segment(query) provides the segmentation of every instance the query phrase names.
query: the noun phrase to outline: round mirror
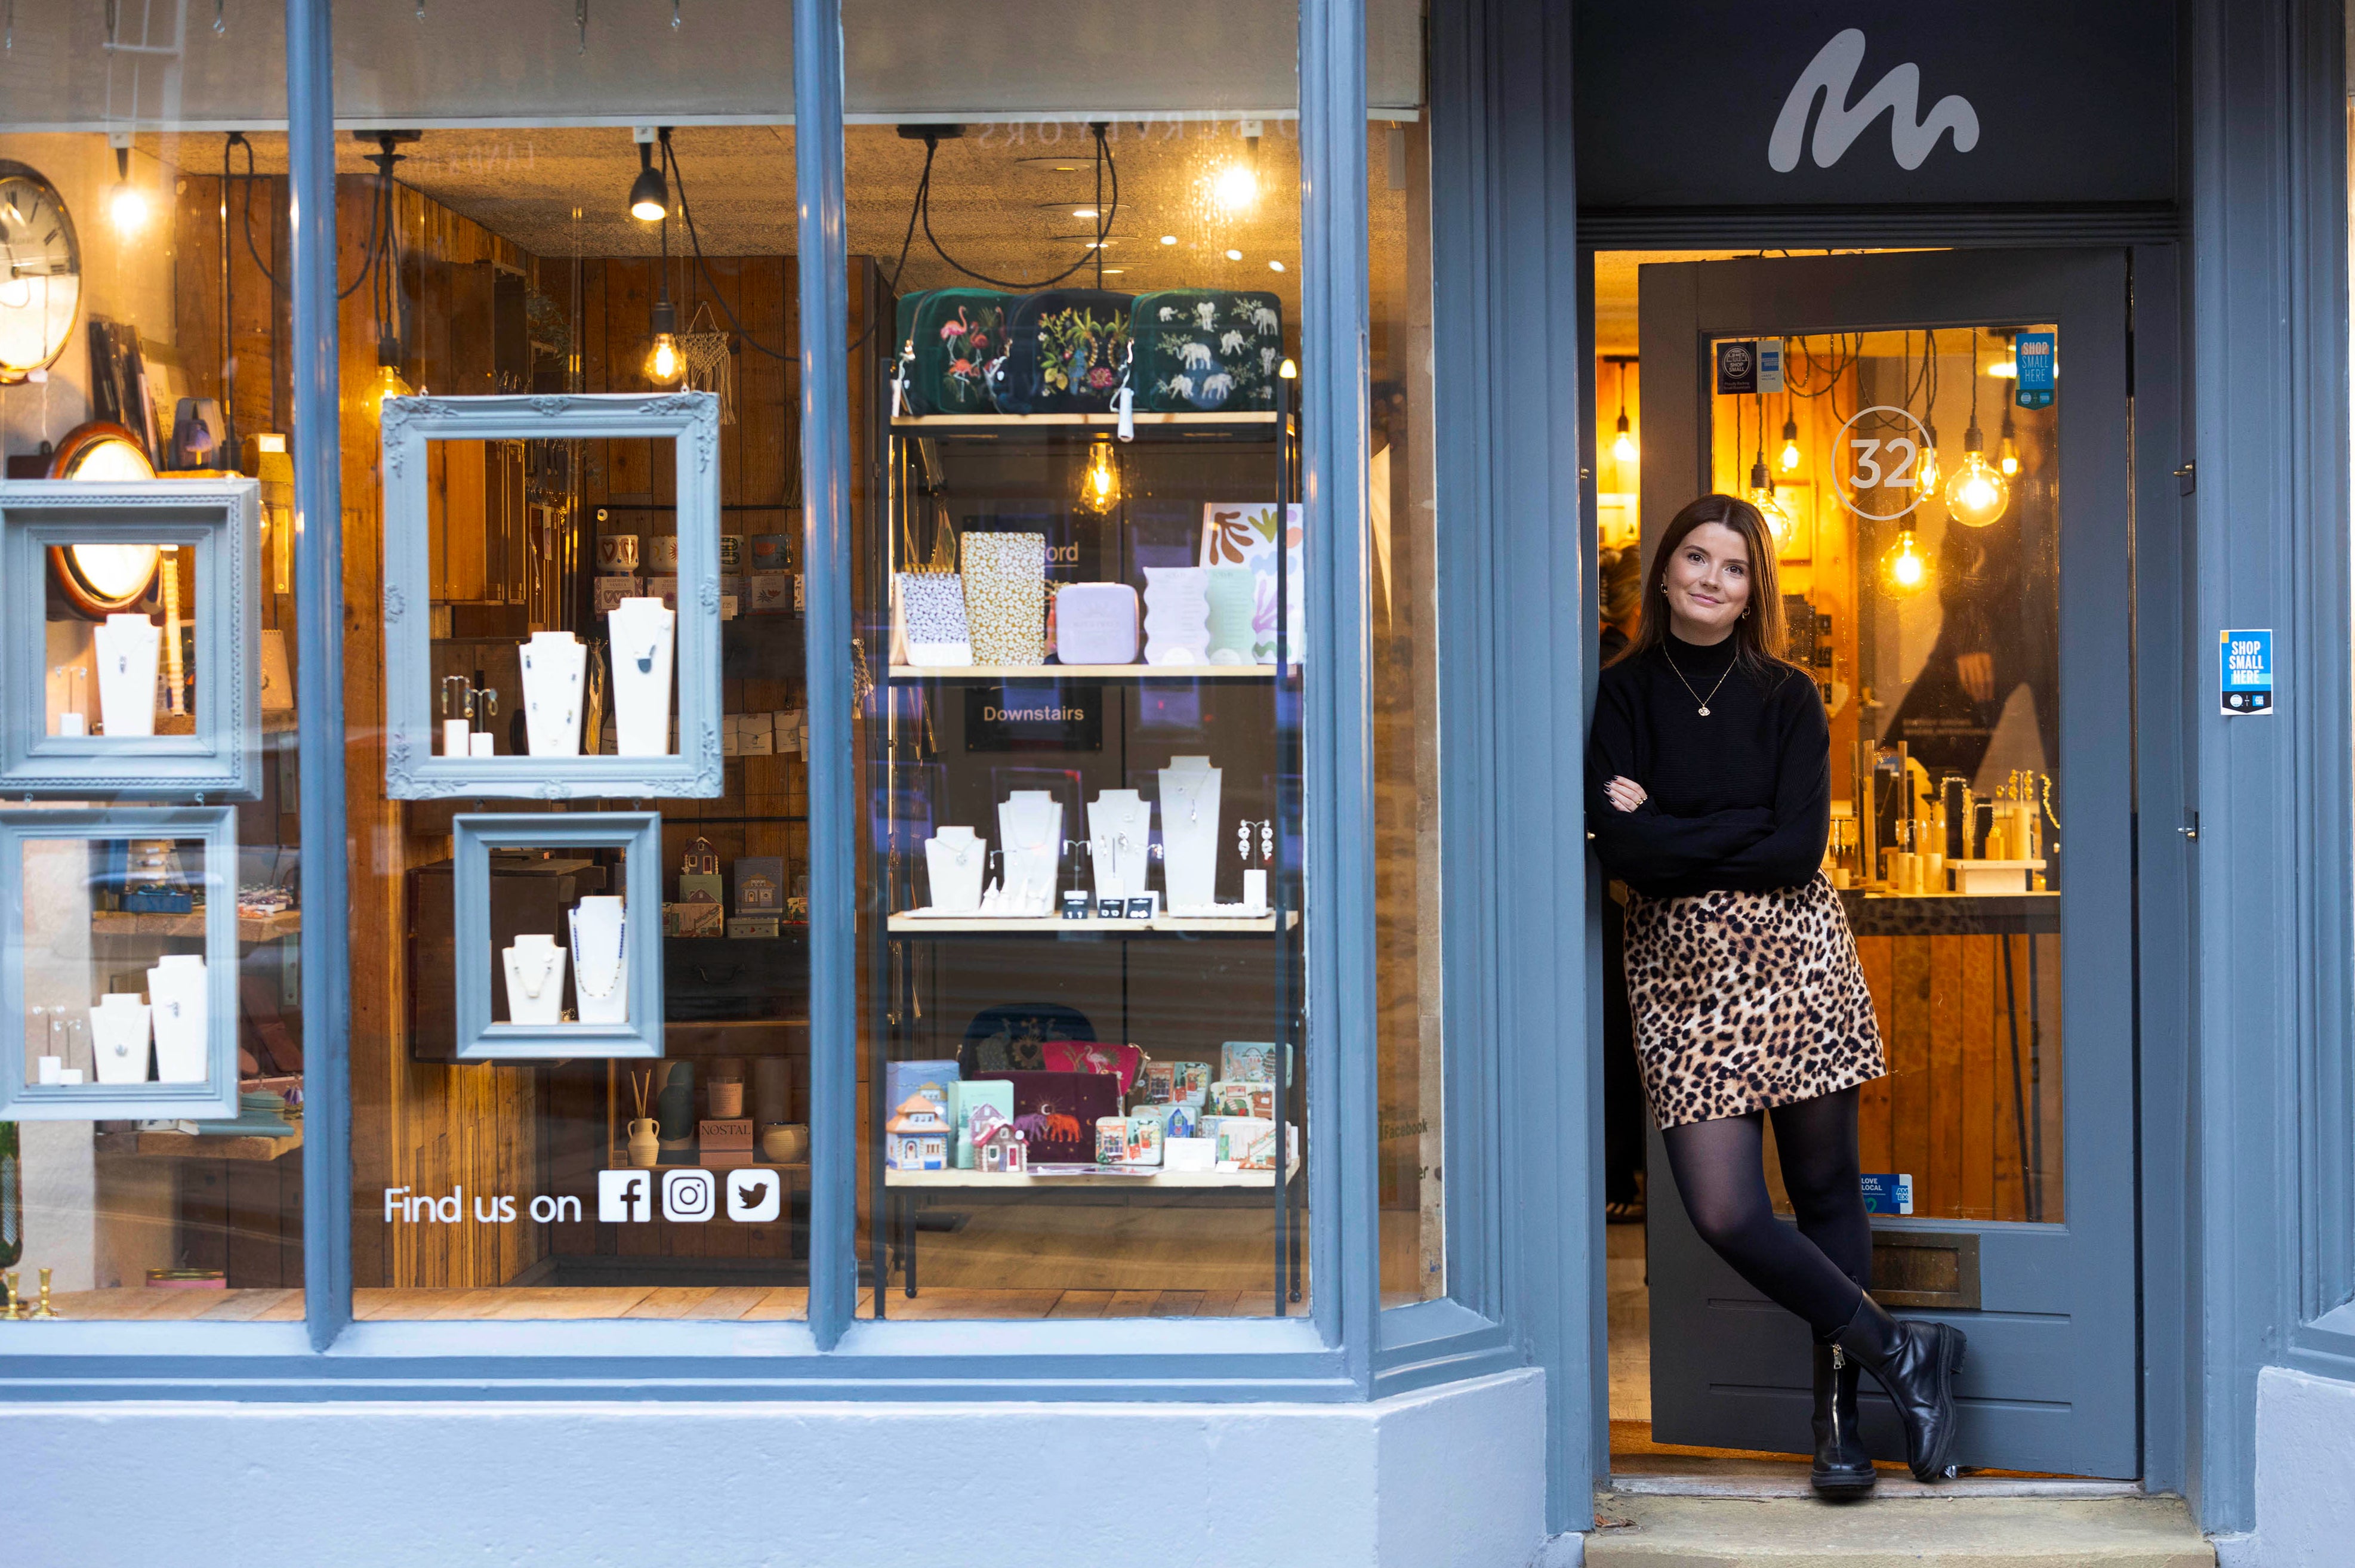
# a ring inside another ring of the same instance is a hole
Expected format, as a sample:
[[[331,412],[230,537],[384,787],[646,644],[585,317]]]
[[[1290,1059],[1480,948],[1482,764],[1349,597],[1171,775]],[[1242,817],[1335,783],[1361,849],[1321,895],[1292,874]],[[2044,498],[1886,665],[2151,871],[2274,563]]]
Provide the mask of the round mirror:
[[[79,612],[95,619],[127,609],[144,598],[156,575],[162,556],[161,546],[135,544],[82,544],[50,548],[51,563],[66,597]],[[133,432],[120,426],[95,421],[77,428],[62,440],[50,463],[50,477],[80,481],[134,481],[154,479],[156,475]]]

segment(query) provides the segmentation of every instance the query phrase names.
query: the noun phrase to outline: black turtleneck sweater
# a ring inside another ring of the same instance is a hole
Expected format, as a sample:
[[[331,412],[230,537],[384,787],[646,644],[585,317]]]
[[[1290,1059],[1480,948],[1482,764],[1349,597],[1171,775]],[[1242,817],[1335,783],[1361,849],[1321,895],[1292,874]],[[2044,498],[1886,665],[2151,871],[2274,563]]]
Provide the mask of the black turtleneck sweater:
[[[1736,639],[1700,648],[1669,635],[1664,646],[1603,670],[1588,754],[1587,819],[1599,859],[1608,871],[1647,896],[1676,896],[1721,889],[1760,891],[1800,885],[1817,873],[1827,843],[1829,810],[1829,736],[1826,712],[1814,682],[1796,667],[1779,663],[1762,673],[1733,665]],[[1612,776],[1626,776],[1644,787],[1648,799],[1632,814],[1614,807],[1602,787]]]

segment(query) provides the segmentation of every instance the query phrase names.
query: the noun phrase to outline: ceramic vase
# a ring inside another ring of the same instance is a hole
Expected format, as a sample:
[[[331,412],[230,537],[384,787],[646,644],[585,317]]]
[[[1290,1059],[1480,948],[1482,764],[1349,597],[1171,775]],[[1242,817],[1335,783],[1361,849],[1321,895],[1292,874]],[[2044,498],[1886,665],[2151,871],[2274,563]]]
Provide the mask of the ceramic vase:
[[[170,955],[158,959],[157,966],[146,971],[158,1081],[167,1083],[203,1083],[208,1078],[208,980],[205,959],[196,955]]]
[[[961,563],[967,625],[974,662],[982,665],[1036,666],[1044,662],[1047,591],[1045,535],[1029,533],[967,533],[961,543]]]
[[[569,757],[580,755],[587,646],[570,631],[536,632],[519,652],[526,708],[527,745],[534,757]]]
[[[577,1020],[583,1023],[627,1023],[629,1016],[627,933],[623,897],[593,895],[582,897],[570,913],[573,976]]]
[[[134,613],[111,614],[93,632],[102,726],[108,737],[142,737],[154,736],[161,629],[144,615]]]
[[[108,993],[90,1012],[94,1047],[95,1081],[101,1084],[140,1084],[148,1081],[151,1055],[150,1034],[150,1006],[135,993]],[[48,1057],[44,1062],[61,1062],[61,1058]]]
[[[653,1118],[632,1119],[628,1124],[628,1156],[631,1166],[641,1169],[651,1169],[659,1162],[660,1148],[657,1122]]]
[[[553,1025],[560,1020],[566,954],[551,934],[518,934],[514,944],[502,953],[509,1022],[519,1024]]]
[[[672,1062],[663,1087],[657,1097],[658,1138],[665,1150],[682,1150],[692,1147],[695,1130],[694,1066],[690,1062]]]
[[[1156,665],[1208,662],[1209,641],[1207,568],[1196,567],[1148,567],[1144,568],[1147,582],[1145,597],[1145,662]]]
[[[932,909],[940,913],[971,915],[978,912],[987,854],[986,847],[970,827],[942,827],[925,846]]]
[[[1167,911],[1173,915],[1204,913],[1213,906],[1221,785],[1220,770],[1209,766],[1207,757],[1177,757],[1159,775],[1165,888]]]
[[[656,598],[624,598],[608,615],[617,755],[625,756],[665,756],[670,753],[669,738],[676,613]]]
[[[790,1165],[805,1163],[809,1158],[809,1137],[807,1126],[800,1124],[782,1124],[765,1128],[762,1135],[761,1149],[764,1158],[769,1163]]]
[[[1247,567],[1226,566],[1207,568],[1208,656],[1210,664],[1232,665],[1252,663],[1255,574]]]

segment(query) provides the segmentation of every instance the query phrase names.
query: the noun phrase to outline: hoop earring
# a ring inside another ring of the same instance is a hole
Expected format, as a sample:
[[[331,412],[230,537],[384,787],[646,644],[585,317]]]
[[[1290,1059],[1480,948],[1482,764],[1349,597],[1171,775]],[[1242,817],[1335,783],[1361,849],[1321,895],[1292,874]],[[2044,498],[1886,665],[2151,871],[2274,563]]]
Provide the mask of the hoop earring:
[[[1742,612],[1741,619],[1745,620],[1749,619],[1752,612],[1750,609],[1747,608]]]

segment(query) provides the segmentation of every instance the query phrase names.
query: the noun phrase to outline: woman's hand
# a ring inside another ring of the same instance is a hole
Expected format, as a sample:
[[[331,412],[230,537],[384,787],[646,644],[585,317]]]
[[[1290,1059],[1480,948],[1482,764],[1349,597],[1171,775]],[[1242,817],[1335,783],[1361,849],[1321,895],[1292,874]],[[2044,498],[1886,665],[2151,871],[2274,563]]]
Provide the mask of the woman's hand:
[[[1605,785],[1605,794],[1616,809],[1624,812],[1633,812],[1648,798],[1641,784],[1623,776],[1614,776]]]

